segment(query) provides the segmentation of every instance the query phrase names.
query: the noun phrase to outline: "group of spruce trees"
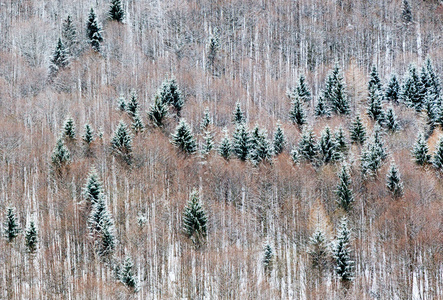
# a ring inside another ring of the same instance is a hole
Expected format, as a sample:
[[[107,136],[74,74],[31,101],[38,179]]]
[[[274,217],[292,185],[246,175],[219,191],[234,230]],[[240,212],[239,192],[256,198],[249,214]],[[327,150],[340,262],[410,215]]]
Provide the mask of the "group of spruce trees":
[[[3,233],[5,238],[9,244],[12,244],[22,231],[19,220],[14,207],[8,207],[6,213],[5,220],[3,225],[4,231]],[[28,222],[28,226],[25,230],[24,237],[24,242],[26,249],[30,256],[30,259],[34,257],[38,249],[38,245],[39,241],[38,236],[38,231],[36,223],[34,219],[30,218]]]

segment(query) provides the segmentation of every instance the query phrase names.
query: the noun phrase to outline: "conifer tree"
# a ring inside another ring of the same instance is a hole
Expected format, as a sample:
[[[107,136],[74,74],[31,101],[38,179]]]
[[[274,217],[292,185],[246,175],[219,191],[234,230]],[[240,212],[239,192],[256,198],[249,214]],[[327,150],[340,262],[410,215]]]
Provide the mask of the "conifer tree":
[[[352,143],[360,144],[360,145],[364,143],[366,139],[366,130],[363,124],[359,115],[356,115],[355,119],[354,120],[351,125],[350,132],[350,138]]]
[[[14,240],[18,235],[21,231],[20,225],[19,224],[18,219],[15,213],[15,208],[9,207],[7,209],[6,218],[4,224],[4,236],[9,243],[13,242]]]
[[[385,90],[385,99],[395,104],[399,104],[400,92],[400,84],[398,81],[396,73],[392,73],[389,81]]]
[[[344,114],[346,115],[350,113],[350,109],[349,102],[348,98],[346,94],[346,88],[343,77],[339,68],[337,63],[334,68],[328,76],[324,93],[324,97],[326,101],[334,114]]]
[[[101,243],[103,240],[100,241],[100,238],[102,238],[103,229],[107,230],[110,235],[113,231],[113,225],[114,227],[113,219],[107,207],[106,200],[104,196],[99,196],[96,201],[93,205],[88,220],[88,227],[90,231],[93,238],[98,238]]]
[[[321,273],[326,267],[328,263],[328,255],[329,257],[328,244],[325,235],[320,229],[316,229],[316,230],[310,238],[309,243],[308,253],[310,257],[311,261],[312,267],[316,269]]]
[[[132,128],[135,134],[137,134],[144,131],[145,126],[144,125],[139,113],[136,113],[133,118],[132,125],[131,123],[131,128]]]
[[[395,132],[401,129],[398,123],[397,118],[392,107],[389,107],[385,115],[385,125],[388,130],[392,132]]]
[[[403,184],[401,178],[400,173],[397,167],[394,162],[392,162],[386,178],[386,185],[388,190],[392,195],[394,198],[398,198],[402,196],[403,194]]]
[[[352,189],[350,188],[351,184],[352,184],[350,175],[346,166],[347,165],[343,165],[339,174],[339,182],[337,186],[337,190],[335,191],[337,198],[336,200],[339,207],[341,207],[345,212],[349,212],[349,211],[352,207],[354,200]]]
[[[387,154],[385,149],[381,134],[382,134],[381,129],[379,126],[375,126],[374,128],[373,137],[373,143],[375,147],[377,154],[383,162],[387,157]]]
[[[204,141],[203,146],[201,152],[204,155],[208,155],[212,150],[214,146],[213,137],[212,133],[208,130],[206,130],[204,135],[203,137]]]
[[[103,40],[101,33],[101,28],[98,23],[96,15],[93,8],[91,8],[88,18],[86,30],[87,35],[89,42],[94,50],[97,52],[101,51],[100,50],[100,44]]]
[[[361,157],[361,171],[364,178],[371,177],[377,177],[378,172],[387,156],[387,154],[380,136],[380,129],[376,127],[374,130],[374,135],[372,139],[366,145],[362,152]]]
[[[271,162],[273,153],[271,144],[267,138],[267,134],[265,130],[260,130],[257,135],[255,139],[255,144],[253,148],[251,147],[249,158],[254,165],[258,165],[259,163],[264,161]]]
[[[135,91],[132,91],[131,96],[129,101],[126,105],[126,110],[130,116],[130,117],[134,118],[138,113],[139,109],[139,104],[137,95]]]
[[[77,30],[70,15],[68,15],[66,19],[63,21],[62,30],[62,40],[65,46],[65,50],[68,56],[74,56],[77,54],[78,48],[77,50],[78,45]]]
[[[430,57],[427,57],[425,64],[428,76],[428,81],[429,87],[428,92],[430,92],[432,96],[433,95],[435,99],[439,98],[441,95],[441,84],[440,80],[438,76],[435,72],[432,65],[432,61],[431,61]]]
[[[212,125],[212,119],[208,108],[206,108],[204,112],[204,114],[202,120],[200,124],[200,129],[203,131],[207,130],[207,129],[211,123]]]
[[[32,256],[37,252],[39,239],[38,238],[38,231],[34,221],[32,220],[31,220],[25,231],[25,245],[28,253]]]
[[[182,152],[186,154],[192,154],[196,152],[197,151],[197,147],[196,142],[192,133],[192,131],[190,127],[184,119],[182,119],[176,128],[175,132],[172,136],[171,143],[175,146]]]
[[[233,112],[233,116],[232,120],[234,125],[239,125],[245,122],[246,120],[245,116],[241,108],[240,103],[241,102],[237,102],[235,108]]]
[[[351,250],[350,245],[351,233],[348,227],[348,223],[346,217],[342,217],[336,240],[333,245],[332,251],[335,264],[335,272],[346,288],[354,278],[354,262],[351,258]]]
[[[263,264],[265,272],[265,274],[270,275],[271,271],[272,271],[273,261],[274,254],[271,245],[268,243],[267,243],[264,249],[263,258]]]
[[[304,75],[302,75],[299,77],[299,81],[294,92],[302,102],[309,103],[311,100],[311,91],[307,83],[306,84],[306,79]]]
[[[213,74],[215,71],[215,61],[220,48],[219,34],[217,28],[215,28],[213,34],[211,34],[209,38],[206,46],[207,50],[207,65],[208,69],[212,70]]]
[[[443,136],[441,136],[439,140],[433,155],[432,159],[432,163],[435,168],[439,171],[443,171]]]
[[[127,108],[127,104],[125,99],[123,95],[120,95],[120,96],[117,101],[118,107],[119,110],[123,112],[125,112]]]
[[[226,128],[224,130],[224,135],[219,146],[218,151],[221,156],[226,160],[229,160],[232,152],[230,140],[229,138],[229,134]]]
[[[62,41],[60,37],[57,43],[56,48],[51,59],[51,63],[49,71],[49,72],[50,79],[51,78],[55,77],[59,70],[64,69],[68,64],[68,57],[67,52],[65,46]]]
[[[111,0],[111,3],[109,13],[109,18],[112,20],[122,23],[124,19],[124,11],[120,0]]]
[[[68,117],[65,121],[63,127],[63,135],[67,140],[68,141],[72,141],[76,139],[76,131],[75,124],[72,118],[70,117]]]
[[[304,109],[303,104],[298,96],[295,96],[292,102],[292,107],[289,113],[290,120],[294,123],[293,124],[298,124],[298,126],[300,130],[305,123],[306,125],[306,114]]]
[[[174,78],[164,80],[158,92],[163,103],[168,106],[171,105],[176,113],[177,117],[181,117],[181,111],[184,105],[184,100],[181,92],[175,79]]]
[[[297,148],[295,148],[291,151],[290,155],[291,153],[291,159],[294,164],[298,164],[300,160],[300,156],[298,151]]]
[[[321,96],[319,96],[318,99],[317,103],[315,107],[314,113],[316,117],[324,117],[322,116],[328,117],[330,116],[330,112],[326,102],[325,99]]]
[[[233,135],[232,144],[232,151],[236,157],[240,159],[241,161],[245,161],[248,158],[250,150],[250,143],[251,143],[249,134],[246,126],[244,123],[240,123],[242,124],[237,125]]]
[[[135,292],[138,290],[138,282],[135,274],[134,273],[134,265],[131,257],[127,256],[125,259],[121,272],[121,274],[120,279],[122,283],[132,291]]]
[[[285,146],[286,141],[283,129],[282,129],[280,124],[278,122],[277,127],[274,133],[273,146],[274,154],[277,155],[281,154],[282,153]]]
[[[336,150],[337,151],[341,154],[342,157],[345,157],[347,154],[349,149],[347,140],[346,139],[344,131],[342,127],[339,127],[338,130],[335,131],[334,135],[334,139]]]
[[[129,164],[131,163],[132,155],[132,137],[127,128],[127,125],[122,121],[120,121],[115,131],[114,132],[113,137],[111,141],[111,148],[113,153],[118,155],[125,161]]]
[[[381,97],[379,94],[378,90],[372,87],[369,91],[368,101],[367,112],[368,116],[373,120],[377,122],[381,125],[383,124],[385,118],[382,106]]]
[[[59,170],[68,164],[69,164],[70,160],[70,153],[66,146],[65,145],[63,139],[59,138],[56,143],[56,145],[51,156],[52,163],[54,167],[58,170]]]
[[[184,210],[183,217],[183,227],[185,235],[192,240],[195,245],[200,246],[204,241],[207,235],[207,224],[208,220],[205,212],[200,203],[198,191],[194,189],[190,195],[190,199],[187,205]]]
[[[260,136],[260,129],[258,126],[258,124],[257,123],[250,133],[250,137],[249,154],[250,154],[255,150],[258,144]]]
[[[85,144],[89,146],[93,141],[94,139],[94,132],[91,126],[87,123],[84,128],[84,134],[82,135],[82,139]]]
[[[405,78],[402,85],[400,93],[400,97],[403,102],[413,108],[418,112],[422,109],[423,102],[424,98],[421,92],[422,91],[421,84],[416,68],[412,63],[409,67],[408,73]]]
[[[382,84],[381,86],[381,81],[379,77],[378,71],[375,65],[373,65],[371,69],[369,82],[368,83],[368,90],[370,94],[372,92],[370,91],[375,91],[377,94],[381,92]]]
[[[318,149],[315,140],[316,138],[312,130],[313,129],[307,129],[303,131],[301,139],[298,146],[298,153],[301,159],[308,161],[312,163],[316,161],[318,154]]]
[[[424,64],[421,69],[420,76],[420,86],[421,90],[420,92],[422,97],[425,98],[428,94],[428,90],[430,93],[430,83],[426,66]]]
[[[85,198],[87,203],[90,205],[95,205],[99,200],[101,198],[104,196],[103,187],[101,182],[99,179],[97,172],[94,167],[92,168],[89,173],[88,177],[85,184],[83,188],[83,194]]]
[[[401,19],[404,25],[407,26],[411,24],[413,20],[411,8],[407,0],[403,0],[402,4],[402,8]]]
[[[340,155],[336,148],[335,142],[330,131],[330,129],[327,125],[324,130],[322,132],[319,140],[317,145],[318,155],[319,160],[324,164],[327,164],[336,161],[340,159]]]
[[[97,252],[100,256],[105,257],[112,255],[115,249],[116,241],[113,223],[109,224],[105,223],[102,228],[100,233],[99,231],[99,238],[96,242]]]
[[[165,117],[167,117],[168,113],[168,105],[164,104],[159,93],[157,93],[154,97],[154,101],[150,108],[148,112],[148,117],[152,124],[156,127],[163,127]]]
[[[414,159],[415,163],[421,166],[425,166],[426,165],[430,162],[431,157],[429,153],[429,149],[423,133],[419,133],[419,134],[413,148],[412,152]]]

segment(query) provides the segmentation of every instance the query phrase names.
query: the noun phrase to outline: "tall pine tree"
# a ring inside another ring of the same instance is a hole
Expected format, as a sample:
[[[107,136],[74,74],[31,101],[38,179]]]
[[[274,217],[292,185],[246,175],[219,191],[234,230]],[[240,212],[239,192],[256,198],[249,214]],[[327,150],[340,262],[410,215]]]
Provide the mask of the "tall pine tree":
[[[350,245],[351,233],[348,227],[348,223],[346,217],[341,218],[340,226],[338,232],[337,237],[333,245],[332,251],[335,264],[334,271],[346,289],[354,278],[354,262],[351,257],[352,252]]]
[[[113,153],[119,156],[126,162],[131,165],[132,155],[132,137],[128,130],[127,125],[122,121],[120,121],[117,127],[114,132],[111,142],[111,148]]]
[[[172,134],[171,141],[171,143],[179,149],[182,153],[187,154],[192,154],[196,152],[197,150],[197,145],[193,135],[190,127],[184,119],[181,119],[177,127],[174,134]]]
[[[427,165],[430,161],[431,157],[429,153],[429,149],[423,133],[419,133],[418,135],[412,151],[412,154],[414,158],[415,163],[418,165],[423,166]]]
[[[400,84],[395,73],[392,73],[388,83],[385,89],[385,94],[384,96],[386,100],[391,102],[395,104],[399,104],[400,92]]]
[[[207,235],[207,224],[208,220],[205,211],[201,205],[199,197],[197,190],[194,189],[190,195],[190,199],[187,205],[184,210],[183,215],[183,226],[184,232],[187,237],[191,239],[196,246],[200,246],[204,241]]]
[[[337,199],[336,199],[338,206],[342,208],[345,212],[349,212],[349,211],[352,207],[354,200],[352,189],[350,187],[352,183],[351,178],[346,165],[343,165],[340,172],[338,176],[339,178],[339,183],[338,183],[336,191],[335,191]]]
[[[333,70],[329,73],[323,95],[330,108],[333,113],[338,114],[344,114],[346,115],[350,113],[350,109],[349,102],[346,92],[346,87],[341,71],[336,63]]]
[[[241,123],[242,124],[237,125],[235,130],[233,134],[232,143],[232,150],[235,156],[242,161],[244,161],[248,158],[251,146],[251,141],[249,133],[245,124]]]
[[[352,143],[360,144],[360,145],[364,143],[366,139],[366,130],[359,115],[356,115],[355,119],[354,120],[351,125],[350,132],[350,138]]]
[[[403,194],[403,184],[402,182],[400,173],[397,167],[394,162],[392,162],[386,177],[386,185],[388,190],[394,198],[398,198],[402,196]]]
[[[124,19],[124,11],[120,0],[111,0],[111,3],[109,13],[109,18],[112,20],[122,23]]]
[[[97,17],[95,13],[93,8],[91,8],[87,21],[86,32],[88,39],[89,42],[91,46],[96,52],[100,52],[100,44],[103,40],[101,33],[102,30],[98,23]]]
[[[155,127],[163,127],[164,125],[164,119],[167,117],[168,113],[168,106],[162,101],[161,97],[162,96],[158,93],[155,94],[153,103],[151,105],[150,109],[147,114],[150,121]]]
[[[231,145],[229,137],[229,133],[226,128],[223,130],[224,134],[222,138],[221,142],[218,149],[219,154],[226,160],[229,160],[232,152]]]
[[[285,146],[286,141],[283,129],[282,129],[280,124],[278,123],[277,122],[277,127],[274,133],[273,146],[274,154],[277,155],[281,154],[282,153]]]
[[[39,239],[38,238],[38,230],[34,220],[30,220],[28,225],[25,231],[25,244],[27,251],[31,256],[31,257],[35,255],[37,251]]]
[[[298,126],[300,130],[305,123],[306,125],[306,115],[305,110],[303,106],[303,104],[299,97],[296,95],[293,100],[291,104],[292,106],[291,110],[289,111],[289,115],[290,119],[293,123],[294,124],[298,125]]]
[[[313,129],[307,129],[303,131],[301,139],[298,146],[298,153],[300,158],[309,162],[313,163],[317,160],[318,154],[318,149],[315,140],[316,138],[312,130]]]
[[[234,110],[232,114],[232,121],[234,125],[239,125],[245,122],[246,120],[245,116],[241,108],[240,102],[237,102]]]
[[[17,217],[15,213],[15,208],[11,207],[8,207],[7,210],[6,217],[5,221],[3,225],[4,231],[4,236],[9,243],[13,242],[14,240],[18,235],[21,231],[20,225]]]

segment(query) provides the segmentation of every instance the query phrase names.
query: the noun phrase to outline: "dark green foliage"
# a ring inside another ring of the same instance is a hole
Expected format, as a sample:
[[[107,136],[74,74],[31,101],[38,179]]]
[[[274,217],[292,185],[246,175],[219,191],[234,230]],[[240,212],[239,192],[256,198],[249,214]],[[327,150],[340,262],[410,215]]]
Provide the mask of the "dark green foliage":
[[[385,115],[385,123],[384,123],[387,129],[392,132],[395,132],[401,129],[398,123],[397,118],[392,107],[389,107]]]
[[[203,131],[207,130],[207,129],[211,123],[212,125],[212,119],[210,115],[209,109],[207,107],[204,112],[204,114],[202,120],[200,124],[200,129]]]
[[[183,153],[188,154],[192,154],[196,152],[197,150],[197,146],[191,129],[184,119],[182,119],[176,128],[175,132],[172,136],[171,143],[175,146]]]
[[[91,236],[94,240],[96,248],[98,254],[103,257],[108,256],[112,254],[115,248],[116,241],[114,231],[115,231],[113,218],[108,210],[105,198],[104,196],[99,196],[94,204],[93,204],[91,212],[88,219],[88,227],[90,231]]]
[[[131,123],[131,128],[132,128],[135,134],[137,134],[144,131],[145,126],[144,125],[142,120],[139,114],[140,113],[136,113],[133,118],[132,125]]]
[[[376,91],[374,92],[380,93],[382,88],[381,81],[379,77],[378,71],[375,65],[373,65],[371,69],[369,82],[368,83],[368,90],[370,94],[371,92],[372,91]]]
[[[278,123],[274,134],[273,145],[274,154],[277,155],[283,152],[285,145],[286,142],[284,132],[279,123]]]
[[[66,146],[65,145],[63,139],[59,138],[56,143],[56,145],[51,156],[52,163],[54,167],[58,170],[69,164],[70,160],[70,153]]]
[[[340,159],[340,153],[337,151],[335,142],[331,133],[330,129],[327,125],[324,130],[322,132],[319,140],[317,145],[318,157],[319,161],[324,164],[328,164],[329,163],[334,162]]]
[[[427,118],[426,122],[431,132],[435,129],[440,122],[439,118],[440,116],[440,107],[441,107],[434,97],[430,92],[427,92],[425,96],[424,101],[423,109],[425,110]]]
[[[101,182],[95,169],[93,168],[92,168],[89,174],[86,182],[84,187],[83,188],[83,194],[85,198],[87,203],[90,205],[95,205],[99,200],[101,198],[104,196],[103,191],[103,187]]]
[[[220,48],[219,34],[217,28],[215,28],[213,33],[209,38],[206,46],[207,50],[207,68],[213,71],[214,73],[215,69],[215,61]]]
[[[233,115],[232,120],[234,125],[238,125],[243,123],[247,120],[246,119],[242,110],[239,102],[237,102],[235,108],[233,112]]]
[[[324,116],[328,117],[330,116],[330,112],[326,102],[324,98],[321,96],[319,96],[318,99],[314,112],[315,116],[319,117],[323,117]]]
[[[321,272],[327,267],[329,253],[328,248],[328,243],[324,234],[321,230],[317,229],[309,239],[309,244],[308,253],[310,257],[313,268],[318,270]]]
[[[337,198],[336,200],[339,207],[341,207],[345,212],[349,212],[349,211],[352,207],[354,200],[352,189],[350,188],[351,184],[352,184],[350,175],[346,166],[347,165],[343,165],[339,174],[339,182],[337,186],[337,190],[335,191]]]
[[[131,257],[127,256],[124,262],[121,272],[120,279],[122,283],[132,291],[135,292],[138,290],[138,282],[135,274],[134,273],[134,265]]]
[[[88,40],[92,47],[96,52],[100,52],[100,44],[103,40],[101,33],[101,28],[98,23],[96,15],[92,7],[91,9],[88,18],[86,30],[86,35],[87,33]]]
[[[326,83],[325,88],[323,93],[325,101],[329,104],[332,112],[336,114],[344,114],[346,115],[350,113],[350,110],[348,98],[346,94],[346,88],[343,77],[339,68],[336,63],[333,70],[329,74]]]
[[[435,72],[433,68],[431,59],[428,56],[425,62],[425,63],[427,74],[428,89],[428,93],[429,93],[434,96],[435,100],[441,96],[441,84],[440,80],[438,76]]]
[[[412,23],[413,20],[411,8],[407,0],[403,0],[402,5],[401,19],[404,25],[406,25],[406,26]]]
[[[181,111],[184,105],[184,99],[175,79],[176,78],[170,78],[172,79],[167,79],[163,81],[162,85],[158,92],[163,103],[164,104],[168,106],[171,105],[176,113],[177,117],[181,117]]]
[[[377,122],[381,125],[383,124],[385,118],[383,110],[382,105],[381,97],[377,89],[373,88],[372,87],[369,91],[368,101],[367,112],[368,116],[373,120]]]
[[[109,18],[112,20],[119,22],[123,22],[124,18],[124,11],[120,0],[111,0],[111,2],[109,14]]]
[[[441,136],[439,140],[436,148],[433,155],[432,159],[432,163],[435,168],[439,171],[443,171],[443,136]]]
[[[299,77],[299,81],[296,87],[292,93],[290,95],[291,99],[292,98],[298,97],[301,101],[306,103],[311,101],[311,91],[307,83],[306,84],[306,79],[304,75],[302,75]]]
[[[391,165],[387,175],[386,181],[386,185],[388,190],[394,198],[398,198],[402,196],[403,194],[403,184],[401,178],[400,173],[397,167],[394,162]]]
[[[360,144],[360,145],[364,143],[366,139],[366,130],[363,124],[359,115],[357,115],[352,123],[350,130],[350,138],[352,143]]]
[[[63,136],[69,141],[75,140],[76,138],[76,131],[75,124],[72,118],[70,117],[68,117],[65,121],[63,127]]]
[[[7,209],[6,217],[3,227],[4,225],[4,236],[9,243],[13,242],[14,240],[18,235],[21,231],[21,230],[17,217],[15,213],[15,208],[9,207]]]
[[[376,127],[374,130],[374,134],[372,140],[368,142],[362,152],[361,157],[361,171],[364,178],[372,177],[376,177],[387,156],[386,150],[384,149],[384,145],[380,135],[380,128]]]
[[[78,48],[77,32],[76,28],[74,24],[70,15],[68,15],[66,19],[63,21],[62,30],[62,40],[65,46],[65,48],[67,55],[74,56],[76,55],[78,51],[77,46]]]
[[[127,108],[127,104],[125,99],[123,95],[121,95],[118,99],[118,109],[123,112],[125,112]]]
[[[135,91],[134,90],[131,94],[130,100],[129,101],[126,105],[126,110],[131,117],[133,118],[138,114],[139,110],[139,104],[137,95]]]
[[[301,139],[298,146],[298,154],[301,159],[308,161],[312,163],[316,161],[318,154],[318,150],[315,139],[316,139],[315,135],[311,129],[307,129],[303,131]]]
[[[263,260],[262,260],[265,272],[265,274],[269,275],[271,273],[273,265],[273,260],[274,254],[271,245],[268,243],[267,243],[264,249],[263,258]]]
[[[38,246],[38,241],[39,243],[37,228],[34,221],[32,219],[25,231],[25,244],[27,251],[30,255],[34,255],[36,253]]]
[[[83,133],[82,139],[85,144],[89,146],[93,141],[94,139],[94,132],[92,128],[89,124],[85,124],[84,131],[84,135]]]
[[[115,131],[114,132],[113,137],[111,141],[111,145],[112,153],[118,155],[125,161],[129,164],[131,163],[132,155],[132,137],[127,128],[127,125],[122,121],[120,121]]]
[[[264,161],[271,162],[273,154],[272,148],[271,144],[267,138],[267,134],[265,130],[259,130],[257,134],[255,136],[253,133],[253,148],[252,146],[249,154],[249,158],[254,165],[258,165],[259,163]]]
[[[219,146],[218,151],[221,156],[226,160],[229,160],[232,151],[231,146],[230,140],[229,138],[229,134],[226,128],[224,130],[224,135]]]
[[[97,252],[100,256],[104,257],[112,255],[115,249],[116,243],[116,239],[114,233],[114,228],[112,224],[104,224],[101,230],[98,235],[99,235],[98,239],[96,242],[96,247]]]
[[[336,151],[337,151],[342,155],[340,156],[345,157],[347,154],[349,149],[347,140],[346,139],[344,131],[342,127],[340,127],[334,132],[334,136]]]
[[[155,127],[163,127],[165,117],[167,117],[168,113],[168,105],[164,104],[159,93],[157,93],[154,97],[154,101],[150,108],[150,109],[147,114],[150,121]]]
[[[184,210],[183,217],[183,227],[185,235],[192,240],[195,245],[199,246],[203,242],[207,235],[207,224],[208,220],[206,214],[199,201],[199,196],[197,191],[193,190],[190,195],[190,199],[187,205]]]
[[[298,164],[300,160],[300,156],[298,151],[297,148],[295,148],[291,151],[290,155],[291,153],[291,159],[294,164]]]
[[[389,81],[385,90],[385,99],[395,104],[399,104],[400,92],[400,84],[395,73],[392,73]]]
[[[56,48],[51,59],[51,62],[49,70],[49,74],[50,78],[55,77],[59,70],[64,69],[68,64],[68,55],[65,46],[62,41],[60,37],[57,43]]]
[[[417,73],[416,67],[412,63],[409,67],[409,70],[403,82],[401,89],[400,97],[403,102],[413,108],[418,112],[422,109],[424,98],[422,94],[422,89],[420,79]]]
[[[213,137],[212,133],[208,130],[204,132],[205,133],[203,137],[204,141],[201,151],[202,154],[204,155],[208,155],[212,150],[214,146]]]
[[[351,233],[348,227],[347,219],[343,216],[340,226],[336,240],[333,245],[333,249],[332,249],[335,265],[335,272],[340,280],[346,286],[352,281],[354,277],[354,262],[351,258],[350,239],[350,235]]]
[[[304,107],[302,102],[298,96],[295,96],[292,102],[292,107],[289,113],[290,120],[294,123],[292,124],[297,124],[300,129],[301,129],[304,124],[306,124],[306,115]]]
[[[423,133],[419,133],[419,134],[413,148],[412,153],[414,160],[417,165],[423,166],[427,165],[430,161],[431,157],[429,153],[429,149]]]
[[[248,158],[251,145],[251,142],[249,134],[246,125],[242,123],[238,125],[237,126],[234,132],[232,142],[232,149],[235,156],[241,160],[244,161]]]

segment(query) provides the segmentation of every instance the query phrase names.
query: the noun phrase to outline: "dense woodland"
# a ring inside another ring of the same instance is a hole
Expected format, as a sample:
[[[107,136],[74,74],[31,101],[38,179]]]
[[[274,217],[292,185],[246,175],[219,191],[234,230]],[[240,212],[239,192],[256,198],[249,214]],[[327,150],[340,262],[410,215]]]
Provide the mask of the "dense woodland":
[[[443,156],[443,4],[436,0],[356,0],[200,1],[108,0],[84,1],[0,0],[0,232],[0,299],[443,299]]]

